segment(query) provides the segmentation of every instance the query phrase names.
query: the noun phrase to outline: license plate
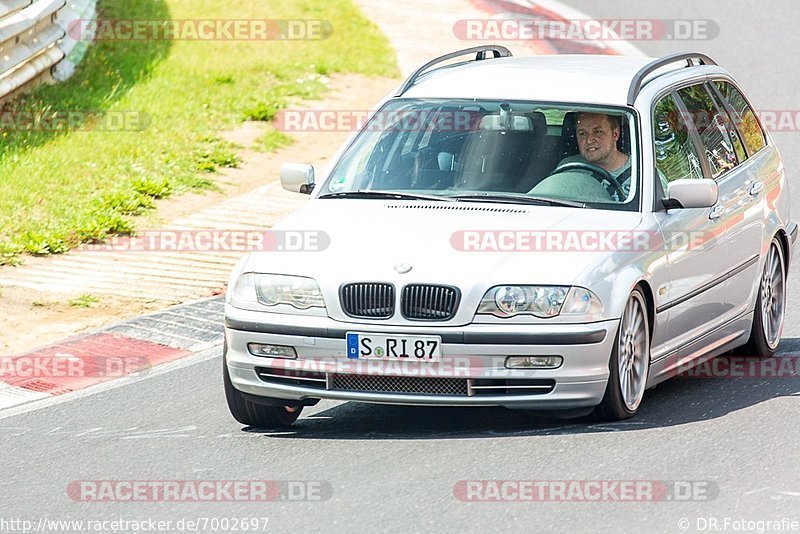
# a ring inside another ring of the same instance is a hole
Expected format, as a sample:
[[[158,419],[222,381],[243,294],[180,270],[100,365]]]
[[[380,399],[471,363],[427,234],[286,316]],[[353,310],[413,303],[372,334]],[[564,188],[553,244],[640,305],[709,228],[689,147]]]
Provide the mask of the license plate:
[[[374,360],[393,360],[431,362],[441,362],[441,338],[437,336],[415,336],[357,333],[347,333],[347,357],[351,359]]]

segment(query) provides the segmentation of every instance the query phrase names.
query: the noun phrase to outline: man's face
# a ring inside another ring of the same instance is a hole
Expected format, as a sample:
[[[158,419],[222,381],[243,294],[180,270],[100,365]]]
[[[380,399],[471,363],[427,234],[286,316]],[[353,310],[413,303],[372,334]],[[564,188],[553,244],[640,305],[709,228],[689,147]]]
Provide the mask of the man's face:
[[[600,166],[610,161],[611,157],[616,151],[616,144],[620,134],[619,128],[613,128],[610,119],[606,115],[598,114],[582,113],[578,116],[576,132],[580,155],[589,162]]]

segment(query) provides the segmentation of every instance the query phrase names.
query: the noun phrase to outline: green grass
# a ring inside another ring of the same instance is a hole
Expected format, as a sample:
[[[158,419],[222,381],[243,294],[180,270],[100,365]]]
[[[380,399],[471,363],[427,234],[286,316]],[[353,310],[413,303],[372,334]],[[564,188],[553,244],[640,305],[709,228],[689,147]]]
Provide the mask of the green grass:
[[[255,142],[254,149],[264,152],[271,152],[294,144],[295,140],[293,137],[281,131],[273,129],[270,129],[258,138]]]
[[[68,302],[69,306],[76,308],[91,308],[95,304],[100,302],[100,299],[92,295],[88,294],[84,294]]]
[[[270,120],[278,110],[300,99],[313,99],[325,92],[324,75],[343,72],[394,76],[398,74],[392,50],[378,30],[347,0],[228,0],[105,0],[100,6],[102,19],[320,19],[330,21],[334,30],[330,39],[318,41],[104,41],[94,44],[75,76],[64,84],[39,88],[32,94],[10,104],[4,111],[42,114],[81,111],[111,115],[130,111],[141,126],[123,132],[87,128],[80,131],[36,132],[4,131],[0,140],[0,265],[17,263],[21,253],[46,254],[62,252],[82,242],[98,242],[114,234],[134,232],[133,217],[152,209],[157,199],[189,190],[214,187],[214,171],[239,164],[236,147],[219,139],[219,131],[232,128],[244,120]],[[290,143],[290,137],[268,133],[258,144],[262,150],[272,150]]]

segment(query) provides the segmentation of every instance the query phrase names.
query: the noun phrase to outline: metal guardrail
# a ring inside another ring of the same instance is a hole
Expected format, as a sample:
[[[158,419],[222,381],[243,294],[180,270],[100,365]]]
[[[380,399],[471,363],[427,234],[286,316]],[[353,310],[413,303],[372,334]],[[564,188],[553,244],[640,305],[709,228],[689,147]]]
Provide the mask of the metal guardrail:
[[[82,59],[93,35],[75,35],[73,28],[86,27],[75,21],[94,19],[97,0],[0,0],[0,103],[24,90],[44,81],[61,81],[72,75],[76,65]]]

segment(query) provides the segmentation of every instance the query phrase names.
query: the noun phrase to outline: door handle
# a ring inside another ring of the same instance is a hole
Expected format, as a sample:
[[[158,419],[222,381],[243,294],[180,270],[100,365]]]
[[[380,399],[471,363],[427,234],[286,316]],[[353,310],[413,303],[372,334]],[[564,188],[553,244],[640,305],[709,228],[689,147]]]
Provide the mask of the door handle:
[[[765,185],[761,182],[756,182],[750,187],[749,194],[753,196],[757,195],[763,190],[764,186]]]
[[[718,219],[724,214],[726,210],[724,205],[718,205],[712,209],[709,215],[709,219],[714,220]]]

